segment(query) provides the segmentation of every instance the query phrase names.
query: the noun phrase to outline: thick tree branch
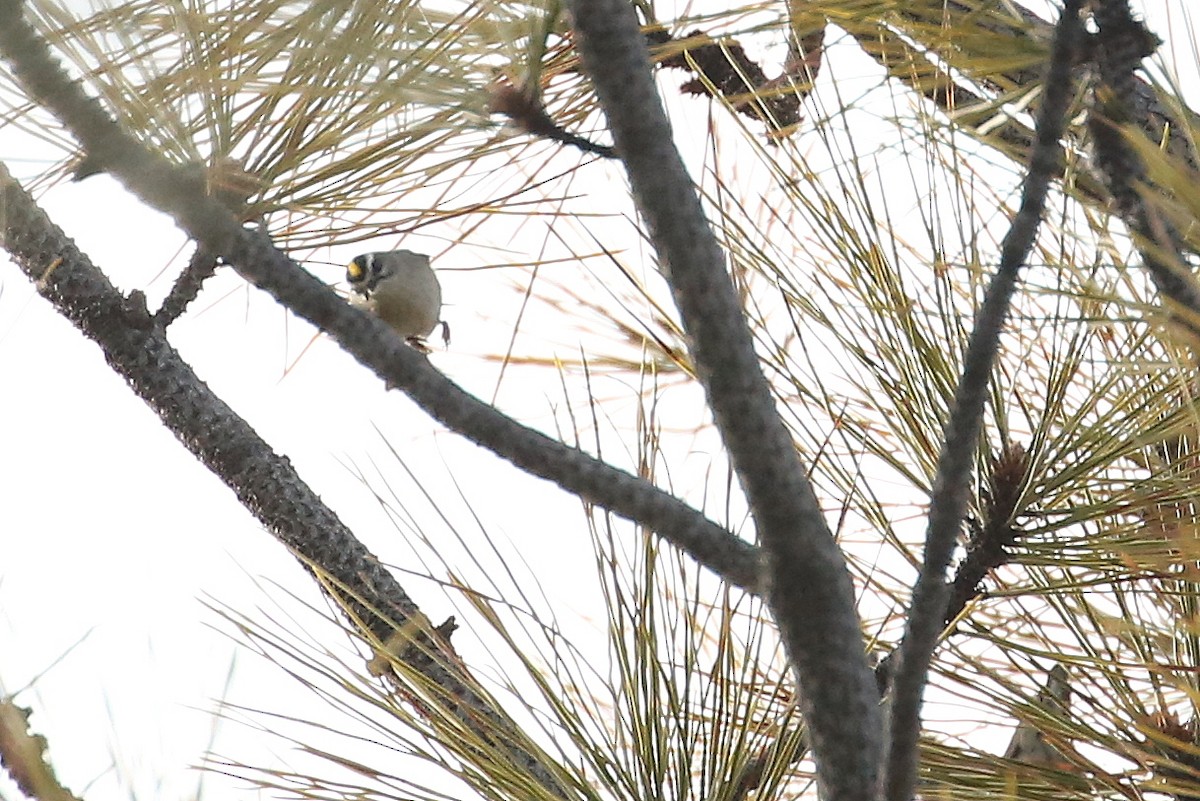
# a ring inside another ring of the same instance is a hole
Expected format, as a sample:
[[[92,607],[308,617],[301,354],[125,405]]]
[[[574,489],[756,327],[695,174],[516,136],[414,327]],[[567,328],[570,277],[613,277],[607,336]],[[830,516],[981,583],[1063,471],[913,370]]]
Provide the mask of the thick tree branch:
[[[431,366],[427,358],[407,345],[382,321],[347,304],[316,278],[296,266],[259,231],[246,229],[218,201],[206,196],[203,185],[183,170],[177,169],[130,137],[75,83],[69,79],[22,16],[22,4],[14,0],[2,0],[0,10],[6,22],[0,28],[0,48],[30,96],[50,109],[78,139],[93,161],[123,181],[128,188],[153,207],[171,215],[179,225],[209,251],[218,255],[247,279],[338,341],[347,351],[391,385],[402,390],[436,420],[526,471],[658,533],[731,583],[757,593],[760,588],[758,549],[706,518],[703,514],[653,485],[520,424],[465,391]]]
[[[874,798],[877,791],[881,728],[878,695],[866,660],[850,577],[758,364],[752,341],[721,252],[701,207],[695,188],[672,142],[670,127],[653,82],[649,58],[631,6],[624,0],[578,0],[570,4],[583,64],[595,85],[619,154],[627,169],[634,196],[673,291],[716,422],[747,495],[765,555],[769,598],[798,675],[803,709],[810,728],[823,796],[830,801]]]
[[[987,392],[1003,326],[1022,266],[1034,242],[1051,180],[1057,177],[1062,167],[1061,139],[1073,91],[1071,69],[1083,32],[1079,14],[1081,0],[1067,0],[1056,32],[1043,101],[1038,115],[1036,141],[1017,214],[1003,241],[999,267],[986,292],[967,349],[933,483],[923,565],[912,595],[905,635],[897,655],[890,708],[885,798],[889,801],[911,801],[916,784],[921,702],[929,665],[942,628],[950,591],[945,575],[965,516]]]

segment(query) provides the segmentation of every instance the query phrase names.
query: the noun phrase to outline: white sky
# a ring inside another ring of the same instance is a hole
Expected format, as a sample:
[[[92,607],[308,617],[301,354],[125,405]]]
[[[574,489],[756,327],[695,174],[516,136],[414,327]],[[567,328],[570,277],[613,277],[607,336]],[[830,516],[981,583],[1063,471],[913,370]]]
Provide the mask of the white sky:
[[[324,715],[308,693],[248,653],[237,656],[231,686],[224,688],[237,651],[201,600],[207,597],[249,615],[272,605],[262,587],[281,586],[311,603],[319,603],[317,590],[286,553],[174,439],[105,365],[97,349],[38,297],[19,271],[0,262],[0,375],[6,378],[0,426],[0,692],[15,692],[36,681],[18,700],[35,709],[33,728],[47,737],[63,783],[91,801],[145,797],[192,798],[202,775],[194,770],[211,737],[213,699],[224,696],[244,705]],[[541,589],[563,615],[594,619],[597,612],[590,554],[578,504],[435,426],[399,393],[390,393],[327,340],[319,340],[285,378],[283,372],[311,337],[311,331],[225,269],[171,332],[171,340],[215,391],[295,464],[301,475],[384,561],[412,566],[411,553],[346,464],[371,472],[374,459],[392,488],[410,499],[427,536],[452,538],[388,455],[376,426],[455,517],[464,537],[481,537],[454,493],[457,481],[494,541],[527,559]],[[52,216],[123,289],[145,288],[159,298],[175,272],[161,273],[184,242],[164,221],[125,197],[105,176],[54,188],[41,200]],[[506,275],[461,270],[490,261],[487,252],[455,252],[438,262],[454,338],[450,350],[433,353],[433,362],[485,399],[496,389],[499,367],[477,356],[498,351],[510,335],[521,298]],[[499,391],[500,404],[543,430],[555,429],[551,409],[563,407],[559,379],[550,368],[511,371]],[[218,753],[283,765],[295,758],[284,745],[225,725],[217,732]],[[609,407],[614,426],[630,431],[635,409],[628,386],[600,378],[596,394],[620,399]],[[1182,29],[1181,0],[1145,4],[1151,27],[1163,37]],[[451,611],[445,597],[427,582],[400,577],[435,622]],[[694,389],[673,390],[672,399],[690,427],[696,421]],[[701,475],[712,444],[699,440],[687,462]],[[248,795],[209,775],[212,797]],[[331,265],[341,265],[366,247],[352,246],[328,256]],[[442,243],[409,240],[405,247],[439,253]],[[536,315],[522,327],[522,337],[541,337]],[[341,266],[313,270],[331,282],[341,279]],[[0,157],[29,153],[5,138]],[[564,344],[564,358],[575,358],[566,335],[544,336]],[[1179,61],[1196,60],[1182,39]],[[17,791],[4,779],[0,793],[13,798]]]

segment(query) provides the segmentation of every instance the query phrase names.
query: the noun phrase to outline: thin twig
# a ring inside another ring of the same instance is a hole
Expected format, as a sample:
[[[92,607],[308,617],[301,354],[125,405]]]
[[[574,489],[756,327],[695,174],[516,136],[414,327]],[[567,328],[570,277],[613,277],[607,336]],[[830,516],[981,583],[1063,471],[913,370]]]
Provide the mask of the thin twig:
[[[505,116],[516,126],[526,133],[575,147],[583,152],[614,160],[617,154],[611,146],[599,144],[566,130],[551,118],[541,101],[530,92],[518,89],[501,76],[496,79],[488,89],[488,107],[490,112]]]
[[[169,327],[187,308],[198,296],[204,282],[214,275],[219,264],[218,258],[201,246],[197,246],[184,269],[176,280],[167,296],[154,316],[156,324],[163,328]]]

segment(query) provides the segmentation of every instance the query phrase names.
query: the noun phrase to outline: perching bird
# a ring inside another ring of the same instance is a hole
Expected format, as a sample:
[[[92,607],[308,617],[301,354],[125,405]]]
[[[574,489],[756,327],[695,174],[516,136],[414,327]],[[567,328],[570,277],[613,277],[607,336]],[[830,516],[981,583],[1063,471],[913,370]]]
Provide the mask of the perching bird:
[[[410,343],[419,348],[424,348],[424,339],[440,324],[443,328],[443,339],[449,343],[449,327],[440,317],[441,307],[441,288],[427,256],[407,250],[368,253],[355,257],[347,267],[346,277],[354,293],[353,302],[364,306],[386,322]]]
[[[1021,719],[1004,755],[1007,759],[1050,766],[1069,765],[1062,751],[1050,742],[1045,734],[1038,728],[1034,720]],[[1061,664],[1057,664],[1049,672],[1046,685],[1039,691],[1035,704],[1050,714],[1061,716],[1068,712],[1071,690],[1067,671]]]

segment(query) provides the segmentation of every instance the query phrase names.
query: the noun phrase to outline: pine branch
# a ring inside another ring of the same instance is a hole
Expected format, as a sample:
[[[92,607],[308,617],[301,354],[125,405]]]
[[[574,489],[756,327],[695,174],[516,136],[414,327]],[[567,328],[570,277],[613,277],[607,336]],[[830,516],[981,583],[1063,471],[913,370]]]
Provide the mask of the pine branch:
[[[1026,176],[1019,210],[1001,245],[1000,264],[986,292],[970,338],[936,470],[931,497],[924,558],[910,604],[905,633],[896,657],[889,720],[885,796],[890,801],[910,801],[916,786],[921,703],[930,663],[942,628],[950,593],[946,573],[965,516],[975,453],[980,437],[985,400],[1004,324],[1021,269],[1034,242],[1051,181],[1062,171],[1062,137],[1073,88],[1071,71],[1084,32],[1079,17],[1081,0],[1066,0],[1056,33],[1046,80],[1046,92],[1038,115],[1036,144]]]
[[[810,730],[822,793],[831,801],[875,798],[878,777],[881,726],[877,690],[865,657],[853,589],[843,556],[834,540],[759,366],[741,306],[727,271],[725,258],[708,224],[694,186],[671,139],[670,126],[653,81],[649,56],[632,9],[624,0],[588,0],[570,4],[583,65],[594,84],[633,191],[693,347],[692,354],[718,427],[749,501],[765,556],[770,603],[798,676],[802,709]]]
[[[1042,76],[1036,70],[1016,69],[992,75],[969,73],[972,52],[941,53],[936,63],[928,57],[937,47],[923,40],[919,30],[907,30],[881,18],[872,23],[851,25],[845,29],[857,40],[864,51],[888,71],[888,75],[922,95],[947,114],[958,128],[990,145],[1000,148],[1016,161],[1027,161],[1033,148],[1034,132],[1010,115],[1003,115],[999,99],[975,92],[955,80],[947,67],[959,65],[984,88],[1004,94],[1021,89],[1030,90]],[[1157,89],[1136,75],[1128,85],[1131,107],[1143,109],[1142,126],[1151,141],[1166,143],[1167,150],[1200,172],[1200,162],[1187,131],[1200,128],[1200,115],[1160,99]],[[1021,19],[1002,19],[995,15],[988,15],[963,2],[949,2],[939,7],[938,25],[902,8],[902,19],[924,24],[924,29],[957,30],[956,25],[967,24],[1008,40],[1041,42],[1050,40],[1053,26],[1016,2],[1005,3],[1017,11]],[[1107,203],[1108,193],[1102,181],[1087,171],[1074,173],[1074,189],[1093,201]],[[1075,56],[1076,64],[1092,64],[1099,50],[1095,36],[1086,36]],[[1078,126],[1067,130],[1068,138],[1077,145],[1083,142],[1085,131]]]
[[[519,90],[503,78],[498,78],[489,88],[489,111],[506,117],[516,126],[528,134],[575,147],[583,152],[614,160],[617,154],[611,146],[594,143],[583,137],[566,130],[552,119],[541,102],[528,91]]]
[[[339,605],[368,642],[415,673],[466,727],[504,752],[557,797],[570,797],[543,758],[523,749],[516,725],[475,688],[479,686],[401,586],[297,474],[287,458],[275,453],[257,433],[202,382],[168,342],[163,329],[154,323],[139,292],[125,298],[43,212],[0,163],[0,205],[6,212],[0,220],[3,245],[53,306],[101,348],[108,363],[153,410],[181,443],[234,492],[240,502],[278,539],[289,548]]]
[[[434,368],[426,357],[407,345],[385,322],[349,305],[279,251],[262,231],[244,228],[219,201],[208,196],[202,181],[156,156],[122,130],[80,87],[69,79],[21,14],[22,4],[16,0],[2,0],[0,10],[7,22],[0,29],[0,48],[28,93],[60,118],[96,164],[113,174],[146,203],[171,215],[187,233],[289,309],[327,333],[389,385],[403,390],[434,419],[528,472],[656,532],[731,583],[757,593],[760,588],[758,549],[711,521],[700,512],[647,482],[520,424],[471,395]]]
[[[1138,250],[1158,290],[1179,308],[1174,317],[1195,335],[1200,337],[1200,285],[1184,261],[1181,238],[1175,227],[1153,203],[1154,189],[1148,186],[1146,165],[1126,136],[1142,131],[1153,137],[1158,126],[1153,109],[1145,105],[1138,91],[1140,83],[1135,73],[1142,61],[1156,50],[1160,41],[1140,23],[1132,19],[1127,0],[1104,0],[1097,3],[1094,14],[1099,27],[1097,55],[1101,83],[1095,89],[1088,124],[1094,138],[1097,167],[1106,179],[1121,218],[1135,234]]]

